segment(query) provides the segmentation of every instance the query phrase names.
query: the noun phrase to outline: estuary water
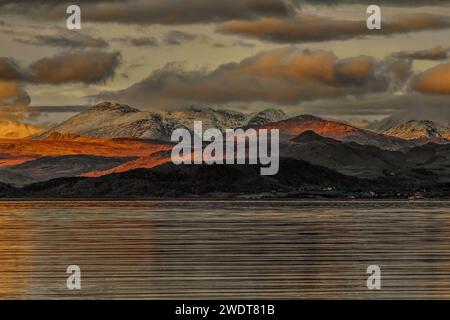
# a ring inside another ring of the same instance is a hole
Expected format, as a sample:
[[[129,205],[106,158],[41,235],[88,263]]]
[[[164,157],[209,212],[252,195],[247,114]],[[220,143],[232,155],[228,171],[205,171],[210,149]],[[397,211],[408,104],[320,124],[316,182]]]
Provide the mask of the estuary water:
[[[0,299],[83,298],[192,299],[233,299],[258,298],[281,299],[450,298],[450,202],[438,201],[391,202],[387,201],[270,201],[264,202],[230,201],[111,201],[107,202],[57,201],[2,201],[0,205]],[[81,268],[81,290],[68,290],[66,269],[71,264]],[[368,265],[378,265],[381,269],[381,290],[367,290]]]

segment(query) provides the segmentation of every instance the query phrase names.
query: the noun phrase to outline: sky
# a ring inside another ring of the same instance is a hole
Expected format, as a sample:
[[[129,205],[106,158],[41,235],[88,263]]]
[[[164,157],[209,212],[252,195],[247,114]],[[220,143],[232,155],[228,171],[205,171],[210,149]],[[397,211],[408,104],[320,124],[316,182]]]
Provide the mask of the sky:
[[[450,108],[450,1],[394,0],[390,1],[312,0],[136,0],[46,1],[33,0],[13,1],[0,1],[0,120],[39,125],[49,125],[63,120],[90,105],[105,100],[117,101],[147,111],[171,110],[197,106],[253,112],[268,108],[279,108],[291,115],[312,114],[362,125],[402,112],[417,114],[417,109],[426,117],[428,109]],[[367,6],[377,3],[381,9],[381,30],[367,30]],[[67,6],[76,3],[81,9],[81,30],[67,30]]]

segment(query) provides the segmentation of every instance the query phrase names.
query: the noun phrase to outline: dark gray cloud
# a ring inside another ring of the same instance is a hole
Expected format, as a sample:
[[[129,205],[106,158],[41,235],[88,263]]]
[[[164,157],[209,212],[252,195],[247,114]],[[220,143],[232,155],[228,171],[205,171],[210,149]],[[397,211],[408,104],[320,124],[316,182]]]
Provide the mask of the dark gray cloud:
[[[244,47],[251,48],[255,47],[255,43],[246,41],[239,39],[235,41],[233,41],[232,46],[239,46]]]
[[[413,94],[397,98],[393,105],[400,110],[390,117],[391,120],[403,121],[414,120],[430,120],[450,127],[450,97],[446,96],[429,96],[418,94]]]
[[[113,77],[118,66],[121,60],[121,54],[118,52],[104,52],[96,50],[85,50],[83,51],[70,51],[58,54],[54,56],[41,59],[24,68],[20,67],[12,58],[4,57],[0,57],[0,82],[7,83],[22,83],[53,84],[76,83],[76,82],[89,84],[103,82]],[[6,88],[9,90],[14,87],[9,84]]]
[[[200,35],[181,31],[175,30],[174,30],[167,32],[164,36],[164,42],[166,45],[170,45],[175,46],[180,45],[184,43],[196,40],[205,41],[209,40],[209,38],[203,35]]]
[[[23,86],[23,85],[16,82],[10,81],[0,81],[0,108],[7,108],[8,111],[11,108],[28,106],[30,102],[30,98]]]
[[[445,49],[439,46],[431,49],[416,51],[413,52],[409,51],[398,52],[393,54],[392,56],[396,58],[401,58],[419,60],[446,60],[448,57],[448,49]]]
[[[306,100],[362,94],[369,92],[384,92],[390,90],[398,90],[410,76],[411,62],[404,60],[391,60],[378,61],[364,56],[342,60],[337,59],[333,54],[323,51],[303,51],[293,48],[282,48],[275,50],[261,53],[237,63],[224,64],[211,71],[187,71],[178,64],[170,64],[152,74],[146,79],[124,90],[117,92],[101,94],[99,99],[111,99],[144,107],[162,108],[181,107],[193,104],[223,104],[239,102],[247,103],[260,101],[285,105],[292,105]]]
[[[255,46],[255,44],[251,42],[246,41],[239,39],[232,42],[227,44],[227,43],[218,42],[213,44],[214,47],[218,48],[237,47],[254,48]]]
[[[164,24],[184,24],[226,21],[232,19],[251,19],[263,16],[276,17],[290,16],[294,9],[299,6],[300,0],[241,0],[237,1],[223,0],[156,0],[90,1],[85,0],[77,2],[81,7],[84,21],[123,23]],[[66,3],[59,1],[36,1],[27,0],[23,1],[0,1],[0,5],[3,5],[2,11],[7,13],[30,14],[42,19],[49,19],[54,20],[66,17],[64,8],[73,3]]]
[[[367,5],[371,4],[375,4],[385,6],[412,6],[435,5],[446,5],[450,4],[450,0],[375,0],[377,1],[367,2]],[[303,2],[308,4],[325,5],[353,4],[361,4],[361,0],[303,0]]]
[[[149,46],[151,47],[155,47],[159,46],[159,42],[157,38],[152,36],[147,36],[149,37],[139,37],[135,38],[131,37],[124,37],[112,39],[115,41],[119,41],[135,47],[145,47]]]
[[[372,110],[384,111],[385,118],[379,121],[375,121],[368,126],[369,129],[377,129],[384,128],[391,123],[404,122],[412,120],[430,120],[445,126],[450,126],[450,108],[448,107],[450,104],[450,96],[435,96],[425,95],[418,93],[412,93],[407,95],[387,97],[381,100],[379,100],[377,105],[372,105]],[[364,105],[363,103],[362,107],[370,111],[370,105]],[[391,105],[391,109],[387,107]]]
[[[16,39],[16,41],[27,44],[43,46],[48,46],[68,48],[75,48],[79,49],[88,48],[92,49],[99,48],[104,48],[108,47],[108,43],[104,39],[100,38],[95,38],[89,35],[74,31],[69,31],[65,30],[58,33],[54,35],[36,35],[29,39]]]
[[[31,81],[40,84],[44,83],[57,85],[67,83],[76,83],[76,82],[89,84],[103,82],[111,78],[115,75],[115,71],[120,62],[121,56],[119,52],[85,51],[74,51],[56,55],[52,57],[42,59],[37,61],[30,65]]]
[[[25,79],[27,77],[25,73],[14,60],[14,59],[6,57],[0,57],[0,81],[21,81]]]
[[[15,81],[2,81],[0,78],[0,137],[5,137],[12,138],[13,135],[16,138],[21,138],[36,133],[35,127],[21,124],[27,117],[29,115],[28,110],[31,100],[23,84]]]
[[[298,106],[289,107],[286,111],[295,114],[301,113],[312,114],[325,117],[347,119],[351,118],[364,119],[380,119],[394,115],[396,115],[395,118],[406,120],[433,120],[443,124],[450,124],[450,96],[436,96],[428,95],[412,92],[402,95],[395,95],[387,92],[385,93],[371,94],[358,97],[341,97],[333,99],[321,99],[314,101],[307,101]],[[379,122],[375,122],[370,128],[378,128]]]
[[[410,5],[423,4],[449,4],[450,0],[375,0],[372,4],[377,4],[386,5],[391,4],[395,5],[400,4]],[[0,0],[0,4],[15,4],[18,2],[31,4],[30,3],[38,4],[55,5],[62,4],[71,4],[75,1],[53,0]],[[322,5],[327,4],[333,5],[340,4],[361,4],[362,0],[303,0],[297,2]],[[107,2],[116,3],[125,3],[129,1],[125,0],[77,0],[76,3],[103,3]],[[152,2],[154,0],[148,0],[148,2]]]
[[[128,79],[129,77],[129,73],[134,70],[138,68],[140,68],[144,67],[144,65],[140,63],[133,63],[129,65],[128,65],[124,71],[121,74],[122,77]]]
[[[281,43],[291,43],[314,42],[334,40],[345,40],[363,36],[383,36],[401,33],[407,33],[430,30],[450,29],[450,17],[446,16],[426,14],[418,14],[416,15],[405,15],[396,17],[389,21],[383,22],[381,30],[368,30],[366,21],[332,19],[314,15],[301,15],[297,18],[293,19],[265,18],[257,20],[238,20],[226,22],[217,30],[222,33],[238,35],[250,38]]]
[[[49,6],[62,5],[69,5],[74,3],[74,1],[54,0],[0,0],[0,5],[16,5],[20,4],[27,5],[33,4],[38,5],[45,5]],[[105,2],[105,0],[77,0],[76,3],[98,3]],[[122,0],[108,0],[108,2],[125,2]]]

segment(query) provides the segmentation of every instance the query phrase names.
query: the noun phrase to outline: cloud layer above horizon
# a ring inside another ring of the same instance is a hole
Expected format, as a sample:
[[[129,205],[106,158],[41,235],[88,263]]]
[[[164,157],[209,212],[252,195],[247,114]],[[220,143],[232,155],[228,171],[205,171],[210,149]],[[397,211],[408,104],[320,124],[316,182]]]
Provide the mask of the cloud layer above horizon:
[[[127,89],[112,93],[100,94],[100,99],[112,99],[126,103],[133,103],[146,107],[149,102],[162,108],[178,108],[200,103],[218,104],[260,101],[283,105],[296,104],[305,100],[363,94],[369,92],[381,92],[399,89],[411,75],[411,63],[407,61],[390,59],[379,61],[367,56],[362,56],[345,59],[338,59],[331,52],[300,50],[293,48],[279,48],[271,51],[260,53],[236,63],[224,64],[211,71],[188,71],[178,64],[170,64],[153,73],[149,77]]]
[[[449,70],[450,0],[420,1],[407,0],[379,1],[382,8],[382,30],[368,30],[366,26],[366,6],[352,0],[244,0],[240,1],[212,0],[82,0],[77,2],[82,10],[82,30],[66,30],[65,25],[67,4],[60,1],[8,1],[0,0],[0,40],[4,44],[0,53],[0,108],[11,109],[31,104],[47,106],[88,104],[93,100],[110,99],[148,110],[181,108],[196,105],[224,108],[246,108],[255,111],[262,107],[278,107],[298,113],[313,106],[332,114],[342,111],[352,117],[356,111],[363,117],[394,112],[399,108],[383,105],[390,97],[414,96],[423,101],[437,101],[423,97],[433,97],[450,105]],[[380,101],[377,111],[371,101]],[[350,105],[359,107],[350,111]]]
[[[300,4],[300,0],[241,0],[237,1],[221,0],[192,0],[188,1],[168,0],[119,0],[113,1],[97,0],[89,1],[79,1],[83,11],[83,18],[90,22],[134,23],[139,24],[165,24],[169,25],[180,24],[206,23],[226,21],[232,19],[251,19],[263,16],[274,17],[291,16]],[[7,12],[18,14],[27,14],[40,17],[47,20],[56,20],[65,17],[65,9],[68,5],[59,1],[35,1],[25,0],[20,3],[16,1],[0,1],[0,7]],[[32,8],[28,4],[33,4]]]
[[[257,20],[246,21],[239,20],[226,22],[218,28],[219,32],[244,36],[249,38],[284,43],[316,42],[334,40],[344,40],[364,36],[385,36],[400,33],[408,33],[429,30],[450,29],[450,17],[437,15],[423,14],[416,15],[407,15],[399,16],[392,20],[383,22],[382,30],[368,30],[365,20],[340,20],[327,18],[315,15],[302,15],[293,19],[264,18]]]

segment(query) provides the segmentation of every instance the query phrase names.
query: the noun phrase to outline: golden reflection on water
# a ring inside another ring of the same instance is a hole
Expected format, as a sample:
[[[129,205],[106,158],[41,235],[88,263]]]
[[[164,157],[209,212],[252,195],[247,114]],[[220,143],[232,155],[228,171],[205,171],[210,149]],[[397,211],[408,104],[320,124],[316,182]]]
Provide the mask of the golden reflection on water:
[[[450,203],[444,202],[256,202],[48,202],[0,202],[0,298],[236,298],[442,298],[450,298]],[[366,287],[366,267],[376,263],[382,268],[382,291],[369,291]],[[66,267],[74,264],[80,266],[82,273],[82,291],[69,291],[66,287]]]
[[[0,205],[0,292],[0,299],[13,298],[17,298],[26,294],[26,287],[29,280],[26,271],[27,261],[32,253],[32,246],[30,234],[27,231],[26,221],[22,221],[20,217],[20,213],[10,214],[6,214]],[[32,274],[31,267],[28,271],[28,275]]]

